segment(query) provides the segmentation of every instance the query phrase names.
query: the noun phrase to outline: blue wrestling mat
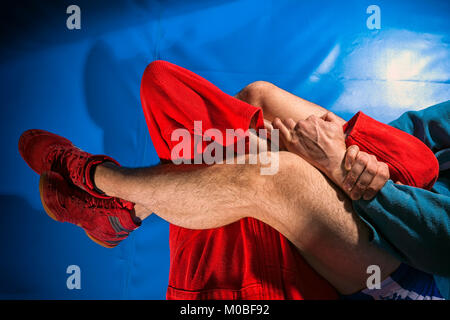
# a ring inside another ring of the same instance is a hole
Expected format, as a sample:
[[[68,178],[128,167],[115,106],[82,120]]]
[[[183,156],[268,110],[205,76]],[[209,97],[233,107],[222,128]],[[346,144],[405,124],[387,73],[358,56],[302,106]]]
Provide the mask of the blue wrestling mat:
[[[68,224],[58,224],[48,218],[41,206],[38,189],[38,177],[20,157],[17,146],[20,133],[31,128],[42,128],[69,138],[78,146],[90,152],[108,154],[127,166],[146,166],[156,164],[158,159],[149,136],[140,104],[139,91],[141,76],[147,64],[156,59],[167,60],[198,73],[229,94],[234,94],[247,84],[257,80],[269,81],[295,94],[328,108],[346,119],[359,110],[384,122],[392,120],[407,110],[416,110],[450,99],[450,2],[445,0],[307,1],[246,0],[241,1],[146,1],[10,1],[1,5],[1,118],[0,205],[0,299],[164,299],[168,280],[169,263],[168,224],[154,215],[145,221],[141,228],[114,250],[102,248],[89,240],[81,229]],[[69,265],[78,265],[81,271],[81,289],[69,290],[66,285]],[[67,6],[77,4],[81,11],[80,29],[67,29]]]

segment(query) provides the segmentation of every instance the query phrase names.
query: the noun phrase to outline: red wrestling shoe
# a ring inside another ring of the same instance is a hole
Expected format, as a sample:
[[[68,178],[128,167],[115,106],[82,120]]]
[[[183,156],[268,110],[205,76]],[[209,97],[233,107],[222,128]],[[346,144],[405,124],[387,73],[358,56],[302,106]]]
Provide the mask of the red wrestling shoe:
[[[39,174],[49,171],[57,172],[75,185],[96,197],[107,199],[110,198],[102,193],[101,191],[95,188],[92,177],[92,168],[101,163],[109,161],[119,165],[117,161],[105,155],[93,155],[83,151],[76,147],[68,140],[55,134],[43,130],[34,129],[25,131],[19,139],[19,152],[28,165]]]
[[[68,222],[79,226],[84,229],[89,238],[95,242],[105,247],[110,248],[117,246],[122,240],[126,239],[131,232],[140,226],[141,222],[139,218],[133,217],[134,211],[134,204],[117,198],[101,199],[94,197],[75,186],[70,184],[59,174],[55,172],[46,172],[41,175],[39,187],[42,204],[46,212],[52,219],[62,222]]]

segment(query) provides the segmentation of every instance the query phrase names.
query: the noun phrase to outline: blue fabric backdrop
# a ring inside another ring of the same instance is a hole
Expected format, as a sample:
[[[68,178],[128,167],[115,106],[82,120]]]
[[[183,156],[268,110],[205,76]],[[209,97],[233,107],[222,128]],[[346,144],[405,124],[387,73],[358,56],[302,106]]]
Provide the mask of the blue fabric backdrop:
[[[1,149],[0,170],[0,298],[51,299],[164,299],[169,269],[168,224],[152,215],[138,231],[114,250],[105,249],[91,242],[80,228],[53,222],[42,210],[38,192],[38,176],[21,160],[17,147],[18,137],[26,129],[41,128],[66,136],[83,149],[96,153],[107,153],[126,166],[156,165],[158,159],[149,137],[140,104],[139,91],[140,79],[147,64],[156,59],[164,59],[190,69],[214,83],[227,93],[233,94],[252,81],[265,80],[330,109],[347,119],[356,111],[361,110],[383,121],[390,121],[406,110],[417,109],[450,99],[450,2],[433,0],[288,1],[252,0],[236,1],[210,0],[194,1],[79,1],[16,1],[1,5],[0,99],[2,107],[0,134]],[[68,30],[66,8],[75,3],[81,8],[81,30]],[[81,290],[68,290],[66,268],[73,263],[81,268]],[[373,3],[381,8],[381,29],[368,30],[366,9]]]

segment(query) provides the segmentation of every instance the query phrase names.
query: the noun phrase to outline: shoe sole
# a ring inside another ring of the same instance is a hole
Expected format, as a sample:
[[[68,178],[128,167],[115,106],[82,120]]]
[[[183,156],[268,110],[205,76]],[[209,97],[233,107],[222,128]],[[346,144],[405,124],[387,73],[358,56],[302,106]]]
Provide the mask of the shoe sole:
[[[42,175],[39,182],[39,189],[41,202],[45,211],[49,217],[56,221],[60,222],[59,221],[56,217],[56,215],[49,209],[44,200],[43,193],[44,189],[44,185],[45,185],[47,181],[47,177],[44,175]],[[116,246],[109,245],[97,239],[88,232],[87,230],[83,229],[88,237],[94,242],[106,248],[113,248]]]

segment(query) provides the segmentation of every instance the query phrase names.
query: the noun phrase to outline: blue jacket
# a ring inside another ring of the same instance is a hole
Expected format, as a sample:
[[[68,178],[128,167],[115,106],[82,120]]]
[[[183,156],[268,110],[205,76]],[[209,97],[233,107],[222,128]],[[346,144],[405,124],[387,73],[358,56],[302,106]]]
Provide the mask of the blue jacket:
[[[389,180],[373,200],[367,201],[363,200],[353,201],[354,209],[367,224],[373,233],[373,242],[388,251],[403,262],[434,275],[436,282],[441,293],[446,299],[450,299],[450,100],[420,111],[406,112],[399,118],[390,123],[390,125],[415,136],[424,142],[434,153],[439,163],[439,177],[431,191],[403,185],[398,185]]]

